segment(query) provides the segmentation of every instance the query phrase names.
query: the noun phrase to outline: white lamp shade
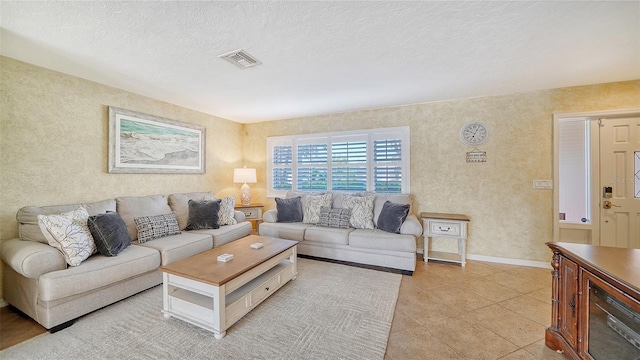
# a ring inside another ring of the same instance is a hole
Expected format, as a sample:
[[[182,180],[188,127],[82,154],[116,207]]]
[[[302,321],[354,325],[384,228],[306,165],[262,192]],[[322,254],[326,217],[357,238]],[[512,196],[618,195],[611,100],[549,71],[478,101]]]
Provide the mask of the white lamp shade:
[[[236,183],[257,183],[256,170],[255,168],[235,168],[234,171],[234,175],[233,182]]]

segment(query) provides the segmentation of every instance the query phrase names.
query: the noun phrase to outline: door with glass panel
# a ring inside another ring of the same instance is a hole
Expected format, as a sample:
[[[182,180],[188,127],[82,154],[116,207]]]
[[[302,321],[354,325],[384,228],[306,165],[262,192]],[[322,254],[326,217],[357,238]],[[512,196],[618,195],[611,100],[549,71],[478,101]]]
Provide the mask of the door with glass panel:
[[[600,119],[600,184],[602,188],[600,203],[600,245],[627,248],[640,248],[640,118]]]

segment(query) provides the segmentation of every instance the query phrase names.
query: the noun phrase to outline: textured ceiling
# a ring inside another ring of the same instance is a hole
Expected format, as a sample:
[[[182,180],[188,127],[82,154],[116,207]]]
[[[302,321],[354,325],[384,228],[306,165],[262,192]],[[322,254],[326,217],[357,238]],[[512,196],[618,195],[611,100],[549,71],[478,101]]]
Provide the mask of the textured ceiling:
[[[0,53],[5,56],[243,123],[289,118],[398,105],[636,79],[640,79],[640,1],[461,2],[457,1],[394,2],[210,2],[164,1],[124,2],[115,1],[57,2],[1,1],[1,32]],[[243,48],[264,64],[242,70],[218,58],[219,54]]]

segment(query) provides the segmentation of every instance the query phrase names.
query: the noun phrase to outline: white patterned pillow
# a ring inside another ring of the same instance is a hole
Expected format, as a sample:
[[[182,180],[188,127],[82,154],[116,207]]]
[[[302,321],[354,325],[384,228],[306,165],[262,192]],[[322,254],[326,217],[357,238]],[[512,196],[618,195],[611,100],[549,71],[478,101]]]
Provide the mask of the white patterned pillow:
[[[355,228],[364,229],[374,229],[373,217],[374,203],[375,196],[360,196],[344,195],[342,202],[342,207],[351,210],[350,225]]]
[[[218,215],[219,215],[219,226],[226,225],[232,225],[237,224],[237,220],[235,218],[235,197],[226,197],[221,199],[220,208]]]
[[[327,193],[327,194],[311,196],[309,195],[305,197],[305,201],[303,209],[303,223],[312,224],[317,224],[319,221],[320,212],[322,207],[326,207],[331,208],[332,200],[332,193]]]
[[[136,217],[134,220],[138,233],[138,242],[141,244],[151,240],[166,236],[180,234],[176,213],[172,211],[172,213],[160,215]]]
[[[87,224],[87,220],[89,215],[86,209],[82,207],[78,207],[77,209],[69,212],[57,215],[38,215],[38,221],[41,229],[50,246],[60,250],[69,266],[78,266],[91,255],[97,252],[97,249]]]

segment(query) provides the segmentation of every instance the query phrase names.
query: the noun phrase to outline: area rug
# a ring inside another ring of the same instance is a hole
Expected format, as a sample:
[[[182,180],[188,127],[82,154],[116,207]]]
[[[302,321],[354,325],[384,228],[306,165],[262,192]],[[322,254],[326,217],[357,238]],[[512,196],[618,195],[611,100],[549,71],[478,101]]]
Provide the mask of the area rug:
[[[53,334],[45,333],[0,352],[0,359],[245,359],[383,359],[399,290],[402,275],[300,258],[298,264],[298,277],[284,286],[229,329],[224,339],[216,340],[211,333],[175,318],[165,319],[162,313],[162,287],[158,286],[78,319],[73,326]]]

